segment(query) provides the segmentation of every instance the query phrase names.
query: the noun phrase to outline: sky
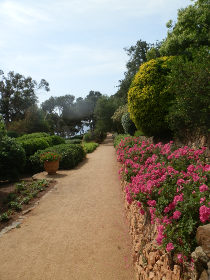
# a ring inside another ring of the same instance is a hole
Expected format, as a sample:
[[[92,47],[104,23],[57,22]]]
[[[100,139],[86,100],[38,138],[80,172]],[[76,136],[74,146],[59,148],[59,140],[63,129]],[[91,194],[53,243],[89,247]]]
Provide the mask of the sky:
[[[39,81],[43,78],[50,83],[50,92],[41,91],[36,93],[40,103],[52,96],[59,96],[72,93],[76,98],[86,96],[90,90],[99,91],[103,94],[111,95],[116,93],[119,80],[123,78],[128,58],[123,48],[133,46],[139,39],[152,43],[165,38],[167,34],[166,22],[171,19],[176,22],[177,10],[193,3],[189,0],[0,0],[0,24],[1,28],[0,45],[0,68],[6,74],[10,71],[14,71],[26,76],[31,76],[34,80]]]

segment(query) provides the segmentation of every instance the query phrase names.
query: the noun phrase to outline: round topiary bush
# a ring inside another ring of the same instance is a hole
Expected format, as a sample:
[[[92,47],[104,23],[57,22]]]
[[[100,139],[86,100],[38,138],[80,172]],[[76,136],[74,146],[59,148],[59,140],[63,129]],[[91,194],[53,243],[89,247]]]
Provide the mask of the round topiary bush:
[[[160,57],[162,58],[153,59],[148,62],[141,65],[138,72],[135,76],[128,93],[128,104],[129,108],[130,116],[137,128],[142,130],[147,136],[157,136],[166,135],[170,133],[168,126],[165,120],[165,116],[167,115],[168,111],[169,103],[173,98],[172,94],[169,94],[167,76],[170,71],[170,66],[174,58],[175,57]]]
[[[19,176],[25,166],[26,158],[25,152],[21,145],[22,144],[17,143],[16,140],[6,136],[5,136],[1,138],[0,139],[0,180],[16,180]]]

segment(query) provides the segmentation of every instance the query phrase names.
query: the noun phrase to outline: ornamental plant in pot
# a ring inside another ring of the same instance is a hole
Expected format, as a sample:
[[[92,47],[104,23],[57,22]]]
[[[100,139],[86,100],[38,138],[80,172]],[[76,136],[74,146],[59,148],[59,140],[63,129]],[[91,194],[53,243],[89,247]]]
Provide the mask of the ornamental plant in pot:
[[[43,164],[44,162],[44,168],[46,172],[50,175],[56,174],[56,173],[59,168],[59,161],[61,157],[58,153],[52,152],[47,152],[45,153],[40,155],[40,160]]]

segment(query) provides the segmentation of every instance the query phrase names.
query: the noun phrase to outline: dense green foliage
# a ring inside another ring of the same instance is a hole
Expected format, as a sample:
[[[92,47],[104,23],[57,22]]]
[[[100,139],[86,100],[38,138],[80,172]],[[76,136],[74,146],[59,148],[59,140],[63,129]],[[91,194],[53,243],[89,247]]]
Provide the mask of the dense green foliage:
[[[210,129],[210,78],[209,74],[210,64],[210,56],[208,50],[203,49],[193,54],[193,60],[184,59],[183,57],[178,57],[172,66],[172,71],[170,75],[170,90],[175,96],[170,108],[169,114],[167,117],[168,122],[175,135],[180,138],[198,135],[206,135],[208,130]]]
[[[115,131],[116,129],[117,133],[122,133],[124,132],[124,128],[123,128],[121,120],[122,120],[122,116],[126,113],[128,112],[128,108],[127,104],[125,105],[123,105],[117,108],[117,110],[116,110],[111,118],[112,119],[115,126]]]
[[[96,117],[96,130],[103,132],[108,132],[113,130],[113,123],[111,119],[115,111],[119,106],[116,99],[111,96],[111,97],[106,96],[102,96],[98,101],[96,105],[94,113]]]
[[[82,139],[69,139],[64,142],[67,144],[81,144],[82,143]]]
[[[51,147],[50,147],[44,150],[40,150],[30,157],[30,160],[33,172],[39,172],[43,170],[43,163],[40,162],[40,155],[46,152],[56,152],[60,154],[61,156],[60,165],[60,169],[70,169],[75,167],[78,163],[82,161],[85,156],[85,152],[82,146],[78,144],[60,144],[62,145],[58,145]]]
[[[45,138],[33,138],[35,139],[21,140],[17,140],[18,143],[21,144],[25,151],[27,157],[31,156],[32,155],[38,150],[42,149],[42,150],[50,146],[48,142],[48,141],[45,140]]]
[[[20,137],[19,136],[17,140],[24,141],[24,140],[28,140],[36,138],[40,138],[47,137],[50,135],[44,132],[40,132],[38,133],[24,134],[24,135]]]
[[[88,142],[90,143],[83,142],[83,144],[82,145],[86,153],[91,153],[100,145],[98,143],[92,142]]]
[[[25,152],[21,145],[15,141],[15,139],[10,138],[6,136],[3,136],[0,140],[0,180],[16,180],[19,176],[20,174],[23,170],[25,164],[26,158]]]
[[[41,80],[39,84],[34,80],[30,77],[25,77],[19,73],[9,72],[7,76],[4,75],[3,71],[0,71],[0,113],[3,117],[6,124],[12,121],[15,121],[19,119],[24,119],[26,111],[32,106],[33,106],[37,103],[36,91],[43,88],[47,91],[49,90],[49,84],[45,80]]]
[[[49,134],[45,133],[34,133],[30,134],[27,134],[17,138],[17,140],[22,146],[25,150],[27,158],[28,157],[32,155],[38,150],[42,150],[50,146],[52,146],[65,143],[65,140],[61,137],[56,135],[50,136]]]
[[[136,131],[136,127],[132,120],[130,118],[130,113],[128,112],[126,113],[124,113],[121,119],[122,126],[124,130],[124,133],[127,134],[134,135],[135,131]]]
[[[94,141],[98,143],[104,142],[103,141],[106,137],[106,133],[102,130],[97,129],[91,132],[92,131],[90,131],[84,134],[83,139],[84,142],[90,142]]]
[[[163,43],[160,49],[161,55],[186,55],[191,58],[191,50],[199,48],[202,46],[209,46],[210,32],[209,34],[210,26],[210,5],[209,0],[199,0],[194,3],[194,5],[190,5],[184,9],[179,9],[177,21],[173,26],[172,21],[168,22],[167,26],[169,30],[166,40]]]
[[[146,63],[142,64],[139,70],[135,76],[131,86],[129,90],[128,97],[128,104],[129,108],[130,116],[133,121],[138,129],[142,130],[147,136],[158,135],[156,136],[168,134],[169,132],[168,124],[166,123],[165,118],[168,112],[168,107],[170,102],[173,98],[173,94],[169,94],[167,87],[167,75],[170,71],[170,67],[173,57],[163,57],[161,58],[153,59]]]

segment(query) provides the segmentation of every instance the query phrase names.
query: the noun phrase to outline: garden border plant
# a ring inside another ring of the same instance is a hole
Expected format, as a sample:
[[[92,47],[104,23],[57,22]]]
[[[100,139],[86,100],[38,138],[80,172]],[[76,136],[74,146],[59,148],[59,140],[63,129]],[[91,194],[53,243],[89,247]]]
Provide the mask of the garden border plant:
[[[31,182],[22,181],[15,184],[15,186],[14,191],[8,193],[4,200],[0,210],[1,210],[0,217],[0,229],[1,229],[8,225],[19,216],[16,216],[23,210],[25,210],[32,206],[34,202],[38,199],[47,191],[48,191],[54,186],[55,182],[42,179],[44,180],[29,181]]]
[[[181,148],[175,147],[172,142],[165,144],[159,143],[155,145],[147,141],[143,141],[136,137],[127,137],[116,147],[119,161],[123,164],[120,173],[122,177],[127,183],[126,192],[127,200],[130,204],[135,200],[138,204],[140,213],[144,214],[149,211],[151,219],[151,223],[155,223],[157,226],[158,235],[156,239],[158,245],[163,248],[172,255],[173,259],[178,263],[185,263],[193,262],[190,255],[197,245],[195,237],[197,227],[205,224],[210,221],[210,196],[208,187],[210,166],[206,161],[205,154],[205,148],[195,150],[186,146]]]

